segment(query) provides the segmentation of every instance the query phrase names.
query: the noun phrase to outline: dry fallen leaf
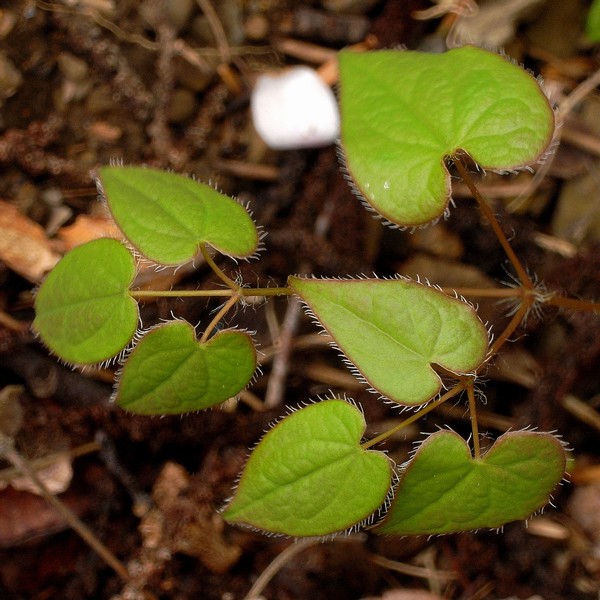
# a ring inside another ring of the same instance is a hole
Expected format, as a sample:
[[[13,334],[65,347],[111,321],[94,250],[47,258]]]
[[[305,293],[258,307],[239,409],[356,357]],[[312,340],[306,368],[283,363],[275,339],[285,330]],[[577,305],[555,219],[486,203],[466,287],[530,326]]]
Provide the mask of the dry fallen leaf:
[[[23,543],[35,537],[49,534],[66,529],[68,526],[60,514],[41,497],[30,493],[8,488],[0,493],[0,548],[5,548]],[[83,497],[72,494],[61,498],[68,506],[78,514],[84,513],[88,507],[88,501]]]
[[[477,11],[457,19],[452,29],[447,42],[449,47],[457,47],[467,44],[479,45],[489,47],[502,47],[512,40],[519,22],[533,9],[544,0],[495,0],[479,4]]]
[[[57,235],[62,243],[62,248],[65,253],[77,246],[96,239],[108,237],[120,240],[124,238],[122,233],[112,218],[107,214],[87,215],[83,214],[78,216],[72,224],[61,228]],[[172,288],[188,273],[197,267],[190,263],[181,267],[168,267],[156,269],[155,265],[146,263],[142,261],[139,266],[134,287],[143,290],[167,290]],[[202,258],[198,257],[194,264],[201,264]],[[152,302],[156,299],[148,298],[146,302]]]
[[[92,215],[80,214],[71,225],[63,227],[58,231],[58,238],[63,242],[65,252],[79,245],[100,238],[109,237],[118,239],[122,238],[122,234],[114,222],[109,216],[99,215]]]
[[[42,227],[25,216],[14,206],[7,202],[0,200],[0,259],[11,269],[33,283],[39,283],[43,277],[60,259],[60,255],[53,250]]]
[[[73,476],[72,461],[68,453],[58,455],[53,463],[37,471],[37,475],[50,493],[55,494],[59,494],[67,490],[71,482]],[[15,490],[27,491],[35,494],[42,495],[36,483],[26,476],[14,477],[9,483]],[[6,487],[7,482],[0,480],[0,489]]]
[[[600,483],[594,483],[594,484],[579,486],[575,488],[569,500],[568,510],[570,515],[590,538],[596,547],[600,550]]]

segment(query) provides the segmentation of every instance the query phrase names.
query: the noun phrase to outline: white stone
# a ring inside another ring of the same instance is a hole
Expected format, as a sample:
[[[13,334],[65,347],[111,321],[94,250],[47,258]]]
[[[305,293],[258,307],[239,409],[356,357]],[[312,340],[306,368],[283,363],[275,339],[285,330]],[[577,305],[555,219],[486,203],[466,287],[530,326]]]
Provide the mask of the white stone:
[[[281,75],[262,75],[258,79],[251,98],[252,118],[257,132],[269,147],[279,150],[318,147],[333,143],[339,135],[339,112],[334,94],[313,69],[302,65],[285,70]]]

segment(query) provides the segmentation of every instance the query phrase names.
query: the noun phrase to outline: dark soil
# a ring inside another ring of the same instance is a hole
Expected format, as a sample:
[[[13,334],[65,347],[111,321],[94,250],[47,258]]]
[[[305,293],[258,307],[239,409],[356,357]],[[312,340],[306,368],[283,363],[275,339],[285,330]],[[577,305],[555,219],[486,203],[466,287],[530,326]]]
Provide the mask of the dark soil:
[[[357,2],[356,15],[333,10],[343,2],[213,1],[227,34],[235,85],[223,75],[220,51],[198,2],[25,1],[0,4],[0,197],[41,228],[51,251],[61,254],[70,246],[64,231],[77,222],[88,235],[86,215],[104,218],[92,177],[95,168],[114,160],[190,173],[251,204],[256,221],[269,232],[261,260],[238,265],[219,263],[251,284],[283,285],[288,274],[304,271],[326,276],[418,274],[442,285],[470,286],[471,277],[507,281],[506,261],[494,235],[480,218],[471,200],[458,193],[450,218],[434,228],[412,234],[384,228],[361,207],[341,174],[335,148],[276,152],[266,149],[252,129],[248,100],[257,73],[309,60],[284,54],[281,39],[303,40],[334,50],[375,35],[378,47],[441,47],[450,19],[414,20],[411,13],[432,6],[426,0]],[[223,525],[216,513],[230,493],[248,452],[272,421],[300,403],[332,389],[360,401],[373,432],[400,414],[358,386],[344,387],[345,368],[327,345],[292,351],[280,404],[261,412],[243,403],[183,417],[149,418],[128,415],[110,403],[113,369],[74,371],[50,357],[28,329],[33,317],[32,292],[40,281],[19,268],[26,255],[25,241],[15,243],[16,262],[0,261],[0,388],[16,384],[25,420],[15,439],[17,446],[30,460],[94,442],[93,451],[72,460],[72,480],[60,497],[134,575],[128,587],[38,495],[8,487],[0,492],[0,599],[74,599],[88,598],[243,599],[268,564],[293,542]],[[573,481],[557,489],[552,506],[529,524],[511,523],[501,532],[480,531],[435,538],[393,539],[364,533],[308,546],[285,563],[261,594],[268,600],[347,600],[379,596],[400,588],[416,599],[418,589],[447,599],[526,598],[590,600],[600,593],[600,522],[599,425],[600,319],[592,314],[550,312],[528,321],[488,375],[481,427],[495,437],[509,427],[556,431],[573,448]],[[592,100],[573,116],[577,121],[544,181],[518,211],[510,202],[526,184],[522,176],[508,178],[517,191],[512,196],[499,192],[504,180],[491,174],[487,179],[500,219],[518,256],[547,286],[575,297],[600,298],[600,228],[595,226],[600,198],[597,174],[599,134]],[[503,46],[511,56],[544,76],[559,100],[599,67],[597,48],[583,42],[584,3],[548,0],[519,15]],[[448,425],[469,436],[463,405],[431,415],[386,448],[401,462],[420,433]],[[142,307],[145,327],[174,313],[194,323],[206,322],[215,302],[161,300]],[[239,313],[233,324],[254,330],[263,348],[272,346],[268,322],[282,321],[288,305],[284,300]],[[557,222],[566,202],[590,203],[572,236]],[[211,270],[201,267],[175,281],[182,290],[216,285]],[[504,307],[482,302],[479,309],[496,333],[507,321]],[[568,200],[563,188],[583,176],[592,181],[589,195]],[[268,362],[250,391],[263,400],[272,370]],[[173,51],[173,42],[181,39],[198,60],[196,67]],[[293,336],[315,333],[309,319],[302,318]],[[508,7],[479,42],[497,33]],[[415,571],[395,571],[389,560],[419,568]],[[326,236],[314,229],[319,218],[329,220]],[[325,367],[338,369],[334,382],[323,375]],[[0,237],[12,230],[0,220]],[[556,14],[570,9],[569,22]]]

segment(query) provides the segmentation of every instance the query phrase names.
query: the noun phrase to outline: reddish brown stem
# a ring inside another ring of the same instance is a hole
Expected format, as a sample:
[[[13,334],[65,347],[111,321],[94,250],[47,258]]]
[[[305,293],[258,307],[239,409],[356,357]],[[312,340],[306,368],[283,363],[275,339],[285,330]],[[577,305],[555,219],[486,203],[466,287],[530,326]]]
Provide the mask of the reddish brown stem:
[[[500,298],[504,299],[509,298],[519,298],[523,295],[520,289],[510,288],[462,288],[442,287],[441,290],[448,295],[455,293],[461,296],[470,296],[492,298]]]
[[[466,385],[462,380],[456,386],[436,400],[431,402],[408,418],[397,425],[368,441],[361,444],[361,448],[365,450],[387,439],[397,432],[409,425],[461,392],[465,389]]]
[[[474,389],[474,382],[472,379],[467,386],[467,393],[469,405],[470,420],[471,424],[473,439],[474,458],[479,460],[481,453],[480,448],[477,415],[477,410]]]
[[[545,299],[545,303],[562,308],[563,308],[586,312],[593,312],[600,313],[600,304],[591,301],[564,297],[557,295],[552,295]]]
[[[520,261],[514,252],[493,212],[484,198],[479,191],[472,178],[459,157],[455,157],[453,161],[462,179],[469,189],[476,200],[482,212],[490,224],[498,240],[516,272],[523,288],[530,290],[534,290],[534,285]]]
[[[501,348],[517,329],[525,317],[525,316],[531,305],[531,301],[527,296],[514,315],[508,325],[505,329],[494,342],[490,348],[486,361],[487,362],[498,353]]]

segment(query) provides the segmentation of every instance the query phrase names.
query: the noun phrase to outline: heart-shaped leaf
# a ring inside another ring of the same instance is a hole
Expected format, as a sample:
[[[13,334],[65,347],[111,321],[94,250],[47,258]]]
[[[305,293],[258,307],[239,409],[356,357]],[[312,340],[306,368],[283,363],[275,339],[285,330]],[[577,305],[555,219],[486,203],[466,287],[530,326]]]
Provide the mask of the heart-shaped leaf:
[[[302,298],[342,351],[372,387],[391,400],[404,405],[417,405],[426,402],[440,390],[441,381],[430,365],[437,364],[451,371],[462,374],[470,372],[477,368],[485,358],[488,342],[487,332],[471,306],[430,287],[404,280],[322,280],[291,277],[288,284]]]
[[[65,361],[80,364],[92,364],[104,361],[118,354],[132,339],[138,323],[138,305],[128,292],[135,275],[135,264],[131,253],[118,241],[111,239],[98,239],[75,248],[64,257],[47,276],[35,298],[36,315],[33,326],[49,349]]]
[[[164,171],[138,167],[102,167],[100,171],[100,183],[112,215],[123,232],[140,253],[151,260],[161,264],[172,265],[180,264],[190,260],[197,254],[199,243],[207,243],[222,253],[234,257],[249,257],[256,251],[258,244],[258,232],[247,211],[236,201],[218,192],[211,187],[184,176]]]
[[[441,431],[432,435],[424,441],[402,476],[392,505],[384,521],[373,531],[383,534],[441,534],[480,528],[496,528],[512,521],[525,519],[548,502],[550,495],[563,476],[566,462],[564,450],[559,442],[553,435],[526,431],[507,433],[500,437],[488,452],[479,459],[473,459],[465,441],[453,432]]]
[[[342,143],[349,172],[363,197],[387,220],[406,227],[426,223],[443,214],[450,199],[450,177],[443,161],[463,150],[485,169],[513,169],[535,162],[549,146],[554,131],[554,117],[548,102],[537,82],[529,73],[494,53],[467,46],[440,55],[408,51],[382,51],[367,53],[341,52],[340,57]]]
[[[193,327],[189,323],[178,321],[158,326],[144,336],[129,355],[121,374],[115,398],[117,404],[129,411],[141,414],[177,414],[204,409],[220,403],[237,394],[250,382],[256,367],[256,353],[251,338],[243,332],[229,330],[218,333],[205,343],[197,343]]]
[[[382,452],[361,449],[359,444],[365,429],[365,422],[362,413],[346,401],[334,399],[310,405],[286,417],[267,433],[252,453],[244,470],[235,496],[223,513],[224,519],[232,523],[244,524],[272,532],[295,536],[322,536],[349,528],[369,517],[384,501],[391,483],[391,464]]]

